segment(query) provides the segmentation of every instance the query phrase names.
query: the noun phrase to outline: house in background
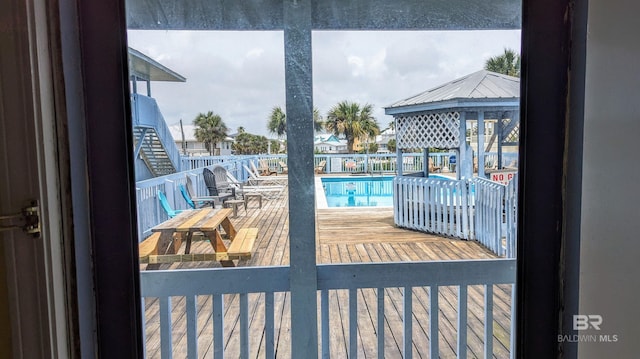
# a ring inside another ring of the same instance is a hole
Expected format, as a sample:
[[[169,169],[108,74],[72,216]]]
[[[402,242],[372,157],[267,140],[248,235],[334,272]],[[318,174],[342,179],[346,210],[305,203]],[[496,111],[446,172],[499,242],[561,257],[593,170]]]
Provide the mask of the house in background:
[[[395,139],[395,130],[391,128],[384,129],[386,130],[381,131],[380,135],[376,135],[375,142],[378,146],[377,154],[378,153],[384,154],[388,153],[393,152],[388,150],[387,145],[390,139]]]
[[[191,124],[182,124],[182,131],[179,123],[168,126],[171,134],[175,140],[175,145],[179,148],[182,155],[191,156],[209,156],[210,154],[203,142],[197,140],[195,136],[195,126]],[[219,155],[223,156],[232,154],[231,150],[234,140],[231,136],[227,136],[223,141],[217,143],[215,147],[214,155]]]
[[[329,154],[334,153],[347,153],[347,140],[341,140],[333,134],[317,134],[314,139],[314,151],[317,153],[325,153]]]

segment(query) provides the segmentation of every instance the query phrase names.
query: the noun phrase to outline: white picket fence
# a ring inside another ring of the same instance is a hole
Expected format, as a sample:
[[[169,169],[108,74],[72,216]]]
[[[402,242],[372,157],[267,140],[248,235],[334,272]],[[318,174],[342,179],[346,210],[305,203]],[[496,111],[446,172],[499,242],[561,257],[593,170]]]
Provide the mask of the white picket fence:
[[[508,258],[515,258],[516,254],[517,220],[517,176],[506,185],[479,178],[475,181],[476,197],[475,217],[476,221],[476,239],[499,256],[504,256]]]
[[[516,254],[517,222],[517,176],[506,185],[480,178],[468,180],[458,180],[404,176],[394,178],[394,223],[401,227],[468,240],[476,240],[500,257],[515,258]]]
[[[474,199],[471,190],[470,181],[466,180],[457,181],[447,179],[426,177],[428,178],[404,176],[394,178],[394,218],[396,225],[403,227],[436,234],[470,240],[474,238],[474,225],[472,209]]]

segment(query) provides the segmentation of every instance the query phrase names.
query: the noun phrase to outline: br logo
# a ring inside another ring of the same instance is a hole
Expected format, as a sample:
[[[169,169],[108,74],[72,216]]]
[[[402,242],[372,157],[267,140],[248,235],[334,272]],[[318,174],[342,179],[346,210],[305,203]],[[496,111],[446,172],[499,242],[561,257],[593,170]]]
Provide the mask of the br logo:
[[[586,330],[592,328],[596,330],[600,330],[600,325],[602,324],[603,320],[601,315],[573,315],[573,330]]]

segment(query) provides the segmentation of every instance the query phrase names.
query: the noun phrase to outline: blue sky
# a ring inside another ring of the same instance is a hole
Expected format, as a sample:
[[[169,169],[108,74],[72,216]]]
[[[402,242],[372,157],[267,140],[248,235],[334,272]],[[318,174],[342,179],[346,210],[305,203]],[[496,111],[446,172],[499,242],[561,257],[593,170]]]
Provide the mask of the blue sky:
[[[344,100],[373,104],[375,110],[374,115],[383,129],[393,118],[384,114],[384,106],[481,69],[488,58],[502,53],[505,47],[520,51],[520,31],[471,31],[425,32],[413,31],[363,32],[326,31],[313,33],[313,77],[314,103],[323,116],[337,102]],[[266,122],[273,106],[285,106],[283,32],[161,31],[139,31],[129,30],[129,45],[188,78],[186,83],[152,83],[152,96],[156,98],[167,123],[172,125],[181,119],[190,124],[198,113],[212,111],[220,115],[233,133],[238,126],[243,126],[251,133],[267,135]]]

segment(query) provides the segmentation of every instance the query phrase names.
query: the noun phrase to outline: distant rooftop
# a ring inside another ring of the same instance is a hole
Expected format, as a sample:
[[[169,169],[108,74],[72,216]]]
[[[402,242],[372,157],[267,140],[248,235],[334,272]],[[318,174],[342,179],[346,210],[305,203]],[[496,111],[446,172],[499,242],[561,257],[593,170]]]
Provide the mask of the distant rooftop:
[[[184,133],[185,141],[192,142],[198,142],[195,136],[195,132],[196,126],[189,124],[183,124]],[[182,135],[181,129],[179,123],[170,125],[168,127],[171,134],[176,141],[181,141]],[[229,136],[228,136],[223,140],[228,142],[232,142],[235,140]]]
[[[520,79],[518,78],[484,70],[481,70],[454,80],[405,99],[396,102],[385,108],[385,113],[389,115],[408,111],[434,110],[446,107],[464,106],[476,103],[483,106],[493,102],[502,106],[512,104],[517,106],[520,93]]]

